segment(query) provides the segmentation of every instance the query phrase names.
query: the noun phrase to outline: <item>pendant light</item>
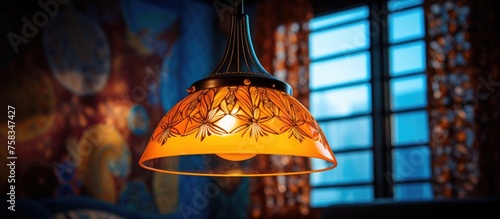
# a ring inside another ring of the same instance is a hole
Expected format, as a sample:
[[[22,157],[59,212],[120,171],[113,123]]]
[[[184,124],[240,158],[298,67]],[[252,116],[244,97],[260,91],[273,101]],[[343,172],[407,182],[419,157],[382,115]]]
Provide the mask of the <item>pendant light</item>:
[[[201,176],[264,176],[302,174],[328,170],[336,167],[337,162],[324,134],[316,121],[307,109],[291,95],[293,91],[288,84],[274,77],[263,68],[256,57],[251,40],[247,16],[243,10],[244,3],[240,1],[231,17],[231,28],[225,51],[218,65],[204,78],[195,82],[187,89],[188,95],[172,107],[159,122],[150,139],[139,161],[141,167],[157,172]],[[292,156],[311,158],[316,165],[307,164],[287,169],[265,168],[271,166],[268,162],[281,162],[285,165]],[[171,165],[179,160],[184,160],[180,165]]]

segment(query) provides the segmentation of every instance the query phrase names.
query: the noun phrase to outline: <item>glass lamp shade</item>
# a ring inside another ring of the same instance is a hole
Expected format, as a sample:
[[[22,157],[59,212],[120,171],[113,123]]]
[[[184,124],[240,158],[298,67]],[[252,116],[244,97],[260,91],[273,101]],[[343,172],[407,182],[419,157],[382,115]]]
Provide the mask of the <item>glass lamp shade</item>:
[[[255,168],[259,161],[258,156],[298,156],[322,159],[332,164],[322,169],[332,169],[336,161],[323,133],[317,123],[305,107],[289,94],[274,89],[251,86],[222,86],[224,87],[206,89],[192,93],[178,103],[165,115],[156,128],[140,160],[140,165],[144,168],[167,173],[182,173],[190,175],[254,175],[297,174],[317,171],[306,165],[307,169],[297,169],[290,173],[274,172],[270,169],[256,171]],[[177,156],[185,156],[191,158],[199,166],[192,166],[187,169],[177,166],[172,169],[165,168],[170,159]]]
[[[233,14],[231,28],[226,49],[222,59],[213,71],[203,79],[196,82],[188,89],[189,94],[170,109],[157,125],[139,161],[139,165],[146,169],[166,173],[203,176],[261,176],[302,174],[333,169],[338,163],[319,125],[307,109],[291,95],[291,87],[270,74],[260,65],[252,46],[248,29],[248,17],[242,12]],[[294,156],[322,160],[324,165],[310,165],[311,161],[301,165],[296,165],[291,168],[274,168],[268,162],[277,162],[282,167],[290,163]],[[182,158],[190,165],[171,165]]]

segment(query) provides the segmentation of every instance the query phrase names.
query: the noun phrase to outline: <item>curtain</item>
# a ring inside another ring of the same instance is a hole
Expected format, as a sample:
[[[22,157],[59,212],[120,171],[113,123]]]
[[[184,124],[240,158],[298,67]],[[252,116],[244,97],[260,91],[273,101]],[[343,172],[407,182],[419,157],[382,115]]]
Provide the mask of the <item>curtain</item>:
[[[310,1],[304,0],[274,0],[270,1],[258,1],[255,23],[254,39],[255,49],[261,63],[265,69],[278,78],[288,83],[293,88],[293,96],[299,100],[304,106],[308,107],[308,67],[309,63],[308,54],[308,22],[313,16],[312,8]],[[254,178],[251,184],[251,207],[250,218],[304,218],[310,215],[309,199],[310,193],[309,174],[300,175]],[[261,168],[291,169],[298,166],[307,166],[310,161],[306,158],[294,158],[290,156],[286,161],[264,160]],[[279,10],[286,4],[287,10]]]
[[[474,88],[474,68],[470,65],[471,59],[471,48],[469,26],[469,5],[456,1],[435,1],[427,3],[426,12],[428,27],[428,40],[427,45],[428,56],[429,102],[429,112],[431,136],[430,144],[432,155],[432,163],[434,186],[434,193],[436,198],[445,197],[464,197],[477,186],[478,178],[478,157],[479,151],[474,141],[475,136],[474,129],[475,125],[474,118],[473,92]]]
[[[427,40],[429,107],[428,107],[431,135],[430,145],[432,156],[432,166],[434,186],[434,194],[436,198],[464,198],[468,197],[498,195],[499,175],[499,150],[500,142],[497,137],[500,133],[499,109],[499,92],[496,92],[500,84],[498,59],[500,50],[497,42],[500,37],[498,31],[499,21],[495,14],[494,5],[498,5],[496,1],[440,0],[430,0],[425,3],[427,30]]]

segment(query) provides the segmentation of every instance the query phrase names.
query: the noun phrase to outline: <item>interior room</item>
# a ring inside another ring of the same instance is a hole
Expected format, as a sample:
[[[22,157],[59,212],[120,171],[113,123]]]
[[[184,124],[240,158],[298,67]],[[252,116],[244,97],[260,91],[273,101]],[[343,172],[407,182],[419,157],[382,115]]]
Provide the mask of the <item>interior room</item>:
[[[296,218],[303,219],[383,217],[388,218],[461,217],[472,214],[496,214],[500,201],[500,33],[499,2],[494,0],[188,0],[8,0],[0,2],[0,139],[3,145],[0,149],[0,188],[4,198],[1,213],[9,218],[184,218],[209,219]]]

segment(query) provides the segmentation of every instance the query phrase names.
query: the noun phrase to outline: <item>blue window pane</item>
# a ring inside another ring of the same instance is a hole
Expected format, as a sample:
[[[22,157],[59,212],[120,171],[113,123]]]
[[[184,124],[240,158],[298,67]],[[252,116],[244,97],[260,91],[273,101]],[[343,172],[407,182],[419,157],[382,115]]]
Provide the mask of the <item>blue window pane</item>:
[[[393,145],[395,146],[409,144],[416,144],[427,143],[429,140],[429,135],[428,118],[427,113],[424,109],[420,111],[411,112],[403,113],[397,113],[392,116],[392,120],[393,128],[392,132],[393,136]]]
[[[423,2],[423,0],[389,0],[388,5],[387,4],[389,11],[394,11],[399,10],[413,6],[422,4]]]
[[[433,199],[433,194],[432,187],[431,183],[414,183],[410,184],[398,184],[394,186],[394,198],[397,200],[426,200]]]
[[[429,179],[431,175],[430,170],[431,170],[430,163],[430,152],[428,146],[418,146],[420,147],[404,148],[397,148],[393,150],[392,155],[393,175],[392,173],[393,181],[399,182],[408,180],[425,179]]]
[[[310,92],[311,105],[310,108],[311,112],[316,118],[316,119],[333,117],[346,116],[363,113],[369,113],[371,110],[371,94],[370,83],[359,85],[318,92]]]
[[[391,100],[392,110],[400,110],[410,108],[419,107],[423,107],[427,105],[427,93],[426,91],[427,87],[426,76],[423,74],[419,75],[394,79],[390,81],[390,86]]]
[[[364,117],[347,119],[320,123],[320,125],[327,138],[330,145],[333,151],[343,150],[347,149],[351,149],[366,148],[371,147],[372,143],[372,121],[370,116],[366,116]]]
[[[326,207],[333,204],[346,203],[356,203],[373,201],[374,193],[373,188],[369,186],[359,186],[355,187],[330,188],[313,188],[311,191],[311,207]]]
[[[312,62],[310,65],[310,88],[312,89],[319,88],[327,86],[337,85],[346,83],[360,81],[366,81],[370,79],[370,54],[367,52],[363,52],[361,53],[357,53],[352,55],[348,55],[337,58],[319,62]]]
[[[314,31],[314,30],[344,23],[361,19],[367,18],[369,14],[369,10],[368,6],[361,6],[363,7],[352,8],[354,9],[344,10],[339,12],[326,15],[313,18],[310,23],[309,26],[310,30]]]
[[[393,43],[420,38],[424,37],[425,33],[424,20],[424,16],[423,7],[412,9],[394,13],[388,16],[389,30],[389,42]]]
[[[419,41],[415,42],[409,43],[395,46],[391,46],[389,50],[390,62],[390,74],[394,76],[417,72],[421,72],[425,71],[426,67],[425,49],[425,45],[424,41]]]
[[[310,182],[312,186],[325,185],[335,185],[348,183],[373,182],[373,154],[369,151],[356,151],[358,152],[340,153],[335,154],[338,164],[336,168],[330,171],[319,172],[310,174]],[[318,167],[327,167],[324,165],[327,165],[325,161],[318,159],[311,159],[311,163],[314,169]]]
[[[358,49],[365,49],[369,47],[369,22],[365,20],[362,21],[338,27],[320,31],[312,32],[309,37],[309,41],[310,55],[311,59],[320,58],[329,55],[333,55],[347,52],[352,51]]]

